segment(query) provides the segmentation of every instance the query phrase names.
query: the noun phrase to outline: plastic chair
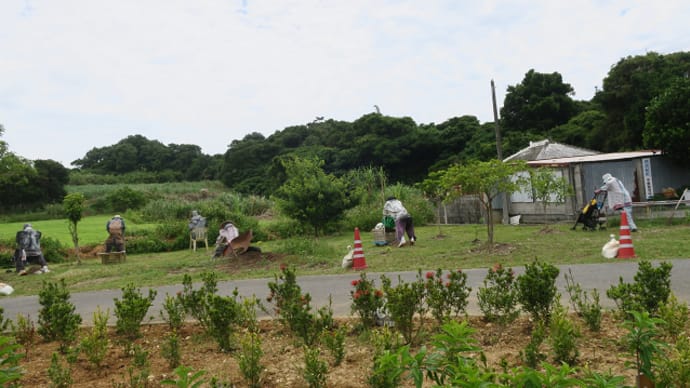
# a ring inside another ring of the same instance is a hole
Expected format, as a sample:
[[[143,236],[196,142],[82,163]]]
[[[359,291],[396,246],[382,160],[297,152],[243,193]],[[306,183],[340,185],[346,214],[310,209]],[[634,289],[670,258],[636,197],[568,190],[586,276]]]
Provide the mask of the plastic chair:
[[[190,249],[196,251],[197,246],[197,242],[204,242],[206,250],[208,252],[208,244],[207,227],[199,227],[193,228],[190,232]]]

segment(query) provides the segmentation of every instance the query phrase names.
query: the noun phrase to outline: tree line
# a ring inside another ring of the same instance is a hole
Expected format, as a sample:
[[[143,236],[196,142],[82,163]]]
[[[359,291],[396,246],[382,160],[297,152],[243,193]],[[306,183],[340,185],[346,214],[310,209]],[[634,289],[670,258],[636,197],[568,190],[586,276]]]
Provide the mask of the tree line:
[[[71,164],[77,168],[67,172],[71,183],[155,182],[216,179],[240,193],[267,195],[276,191],[286,180],[285,162],[294,158],[315,158],[322,161],[325,173],[341,176],[352,170],[369,167],[382,168],[390,181],[411,184],[421,182],[434,172],[472,161],[487,161],[496,157],[496,122],[481,123],[476,116],[466,115],[451,118],[441,123],[418,124],[411,117],[388,117],[377,112],[366,114],[352,122],[329,119],[284,128],[268,136],[254,132],[231,142],[223,155],[205,155],[197,145],[163,144],[140,135],[130,136],[111,146],[94,148]],[[575,91],[558,72],[540,73],[531,68],[519,83],[509,86],[500,112],[499,127],[502,133],[503,157],[508,156],[527,146],[529,141],[546,139],[602,152],[613,152],[649,148],[661,149],[672,159],[682,162],[690,150],[690,52],[663,54],[651,53],[623,58],[613,65],[603,81],[602,86],[589,101],[575,100]],[[58,167],[48,163],[26,161],[8,151],[6,143],[0,156],[3,168],[12,170],[14,174],[29,166],[36,176]],[[34,190],[20,190],[12,193],[4,186],[0,191],[2,205],[16,203],[18,198],[30,198],[19,194]],[[3,175],[3,181],[13,180],[15,185],[35,185],[36,181]],[[54,178],[42,184],[60,184],[59,178]],[[31,202],[44,201],[48,198],[31,198]]]

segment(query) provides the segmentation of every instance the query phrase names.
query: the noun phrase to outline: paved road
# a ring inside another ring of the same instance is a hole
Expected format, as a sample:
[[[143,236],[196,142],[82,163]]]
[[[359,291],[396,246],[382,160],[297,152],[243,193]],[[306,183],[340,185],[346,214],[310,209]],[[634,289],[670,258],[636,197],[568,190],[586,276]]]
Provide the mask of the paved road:
[[[602,307],[614,308],[615,304],[605,296],[607,288],[618,283],[620,275],[627,282],[632,282],[638,267],[637,262],[632,260],[614,260],[609,263],[595,264],[565,265],[559,266],[561,273],[557,283],[562,295],[562,302],[569,303],[563,274],[572,271],[575,282],[580,284],[584,290],[597,289],[600,294]],[[302,290],[311,294],[314,310],[328,304],[328,297],[332,297],[334,316],[348,316],[350,312],[350,299],[351,281],[359,278],[359,273],[354,271],[349,274],[321,276],[298,276],[297,281]],[[110,308],[111,316],[110,324],[114,324],[114,298],[121,299],[121,290],[111,290],[75,293],[71,295],[71,302],[76,306],[76,312],[82,316],[84,325],[91,325],[94,313],[99,305],[103,311]],[[236,286],[241,296],[249,297],[254,295],[263,301],[268,294],[268,283],[273,278],[218,282],[218,286],[220,295],[230,295]],[[0,304],[4,309],[4,317],[14,319],[19,313],[30,316],[36,322],[40,307],[37,296],[20,296],[18,297],[0,297]],[[668,260],[673,265],[671,282],[673,292],[681,302],[690,302],[690,260],[686,259]],[[477,290],[483,283],[487,269],[467,269],[468,284],[472,289],[468,309],[469,315],[480,315],[476,294]],[[181,285],[157,287],[157,296],[148,314],[152,321],[161,322],[160,313],[166,294],[174,295],[182,289]],[[416,272],[393,272],[385,274],[395,282],[399,275],[406,283],[416,280]],[[377,287],[380,283],[379,277],[381,273],[367,272],[367,278],[375,280]],[[514,267],[515,272],[519,274],[524,271],[524,267]],[[144,295],[148,295],[148,288],[140,289]],[[656,267],[659,262],[652,261]]]

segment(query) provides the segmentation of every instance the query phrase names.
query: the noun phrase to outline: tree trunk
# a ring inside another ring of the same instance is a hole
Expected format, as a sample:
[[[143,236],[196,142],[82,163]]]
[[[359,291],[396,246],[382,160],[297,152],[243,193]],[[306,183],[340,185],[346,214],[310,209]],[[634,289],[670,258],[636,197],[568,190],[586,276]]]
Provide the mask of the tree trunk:
[[[77,264],[81,264],[80,255],[79,241],[78,237],[77,224],[75,223],[70,222],[69,224],[69,228],[68,228],[70,232],[74,246],[76,258],[77,260]]]

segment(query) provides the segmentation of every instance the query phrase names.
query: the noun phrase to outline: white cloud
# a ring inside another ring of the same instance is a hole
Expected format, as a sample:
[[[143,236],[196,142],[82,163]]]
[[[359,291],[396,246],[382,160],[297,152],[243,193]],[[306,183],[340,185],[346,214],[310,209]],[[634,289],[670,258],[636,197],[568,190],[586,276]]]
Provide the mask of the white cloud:
[[[287,126],[308,123],[316,116],[351,121],[379,106],[385,115],[413,117],[418,123],[442,122],[452,117],[471,114],[483,121],[492,121],[490,79],[495,79],[499,105],[508,86],[518,84],[530,68],[540,72],[558,72],[575,88],[578,99],[589,99],[612,65],[623,57],[653,51],[667,53],[687,50],[690,45],[690,6],[683,1],[525,1],[283,1],[161,1],[7,0],[0,3],[0,122],[6,129],[4,139],[13,151],[30,159],[49,158],[68,164],[94,147],[108,146],[131,134],[138,134],[167,143],[199,144],[206,153],[223,153],[230,142],[256,130],[268,135]]]

